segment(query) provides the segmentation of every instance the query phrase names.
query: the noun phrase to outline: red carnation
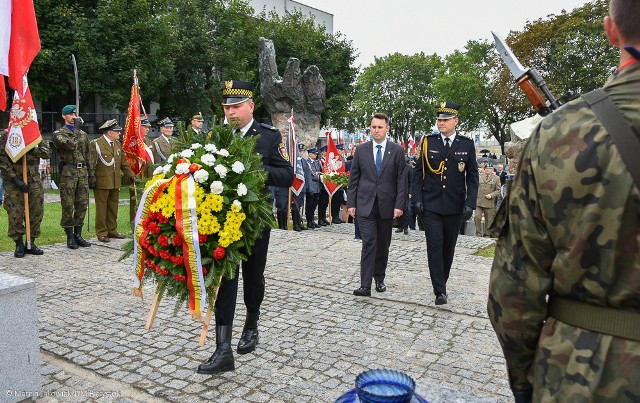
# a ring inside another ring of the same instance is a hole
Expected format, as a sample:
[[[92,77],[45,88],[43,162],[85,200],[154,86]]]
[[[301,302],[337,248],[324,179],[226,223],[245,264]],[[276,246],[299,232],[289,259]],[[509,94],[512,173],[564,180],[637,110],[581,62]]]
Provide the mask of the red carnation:
[[[171,253],[165,250],[163,250],[159,252],[160,257],[164,260],[170,260],[172,256]]]
[[[214,250],[213,255],[214,259],[219,260],[225,257],[225,249],[219,246]]]
[[[157,234],[161,232],[161,228],[156,224],[154,222],[154,224],[153,228],[150,229],[150,232],[153,234]]]
[[[170,246],[169,245],[169,238],[167,235],[163,234],[158,237],[158,242],[161,246],[166,247]]]
[[[186,281],[186,277],[182,275],[179,275],[175,274],[174,277],[175,280],[181,282],[182,282]]]
[[[196,172],[199,168],[200,170],[200,165],[196,163],[192,163],[189,167],[189,171],[192,173]]]
[[[166,275],[170,272],[168,270],[160,269],[159,268],[158,273],[162,275]]]
[[[177,233],[172,237],[172,244],[175,246],[179,246],[183,245],[184,241],[181,235]]]
[[[153,245],[149,245],[147,249],[149,253],[153,255],[154,256],[158,256],[158,252],[155,249]]]
[[[174,264],[179,266],[183,264],[183,256],[174,256],[170,258],[172,259],[171,260]]]
[[[204,266],[202,266],[203,275],[206,275],[208,273],[208,269]]]
[[[207,240],[207,236],[208,235],[199,233],[198,235],[199,243],[200,244],[202,244],[206,242]]]
[[[165,215],[160,214],[159,215],[158,219],[157,219],[160,223],[165,224],[169,221],[169,218],[164,216]]]

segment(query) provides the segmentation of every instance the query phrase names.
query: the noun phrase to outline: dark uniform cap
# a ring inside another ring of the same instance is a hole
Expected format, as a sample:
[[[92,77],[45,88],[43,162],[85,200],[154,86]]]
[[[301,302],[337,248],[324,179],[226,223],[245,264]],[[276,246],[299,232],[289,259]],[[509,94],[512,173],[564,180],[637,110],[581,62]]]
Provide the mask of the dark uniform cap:
[[[319,151],[315,148],[311,148],[307,150],[309,154],[310,153],[317,154],[318,152]]]
[[[67,105],[63,107],[61,113],[63,115],[68,115],[76,112],[76,106],[74,105]]]
[[[143,126],[147,126],[150,127],[151,125],[148,119],[144,118],[142,118],[140,123],[142,127]]]
[[[222,90],[222,105],[232,105],[240,103],[252,98],[253,98],[253,94],[254,84],[250,82],[235,80],[231,80],[229,81],[225,81]]]
[[[203,117],[201,113],[196,113],[198,114],[193,115],[191,119],[199,122],[204,122],[204,121]]]
[[[326,145],[319,148],[320,152],[325,152],[327,151],[327,147]]]
[[[122,131],[123,129],[119,125],[116,119],[110,119],[105,122],[99,129],[102,130],[107,131],[111,130],[114,131]]]
[[[449,102],[441,102],[439,108],[437,108],[437,119],[448,119],[458,117],[460,105],[455,103]]]
[[[305,149],[305,145],[303,144],[298,144],[298,149],[299,151],[303,151]]]
[[[161,127],[173,127],[174,125],[172,121],[167,117],[158,122],[158,126]]]

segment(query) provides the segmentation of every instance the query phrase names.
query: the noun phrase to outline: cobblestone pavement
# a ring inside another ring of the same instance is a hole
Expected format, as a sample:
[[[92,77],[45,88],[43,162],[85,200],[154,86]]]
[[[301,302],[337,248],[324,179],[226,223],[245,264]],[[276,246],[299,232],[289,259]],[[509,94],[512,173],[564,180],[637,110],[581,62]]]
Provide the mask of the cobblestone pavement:
[[[215,348],[213,330],[203,348],[197,345],[201,324],[192,320],[184,307],[176,311],[173,299],[164,296],[152,329],[145,331],[144,326],[154,290],[153,283],[144,284],[145,302],[132,296],[131,258],[118,262],[124,240],[71,251],[61,244],[44,247],[45,255],[15,259],[11,252],[0,253],[0,271],[36,279],[37,286],[40,341],[44,384],[37,402],[145,402],[158,401],[181,402],[330,402],[354,387],[355,376],[369,368],[390,368],[405,371],[416,380],[418,393],[432,402],[491,402],[511,400],[501,350],[486,315],[486,295],[491,259],[471,255],[479,248],[492,244],[493,240],[460,235],[449,285],[449,305],[435,307],[427,268],[424,232],[410,231],[409,235],[394,232],[386,281],[388,292],[373,294],[371,298],[353,297],[352,290],[358,287],[360,242],[354,239],[352,224],[342,224],[311,231],[273,231],[266,272],[267,290],[260,320],[260,343],[255,353],[236,355],[236,371],[211,377],[194,373],[198,364],[208,358]],[[232,343],[235,349],[244,320],[244,305],[239,301]],[[242,286],[238,300],[242,301]]]

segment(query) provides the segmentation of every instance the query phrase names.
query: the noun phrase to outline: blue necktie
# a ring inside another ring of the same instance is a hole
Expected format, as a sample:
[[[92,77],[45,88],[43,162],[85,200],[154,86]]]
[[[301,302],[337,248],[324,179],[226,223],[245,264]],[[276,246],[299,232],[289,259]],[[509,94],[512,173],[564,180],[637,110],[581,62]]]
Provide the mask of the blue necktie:
[[[377,145],[377,152],[375,161],[376,173],[378,177],[380,174],[382,158],[382,153],[381,151],[382,147],[381,145]]]

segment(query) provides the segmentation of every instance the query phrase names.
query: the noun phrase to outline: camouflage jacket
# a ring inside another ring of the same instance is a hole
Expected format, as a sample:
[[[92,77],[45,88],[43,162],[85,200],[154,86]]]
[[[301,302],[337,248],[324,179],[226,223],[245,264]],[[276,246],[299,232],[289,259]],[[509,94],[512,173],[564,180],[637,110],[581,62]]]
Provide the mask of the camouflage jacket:
[[[30,183],[34,181],[40,181],[39,163],[41,158],[46,159],[50,158],[50,150],[45,141],[41,140],[38,144],[26,153],[27,165],[27,183]],[[0,152],[0,171],[4,180],[9,180],[13,177],[18,175],[21,180],[23,179],[22,157],[15,164],[3,148]],[[0,130],[0,144],[6,144],[7,138],[7,130]]]
[[[89,141],[87,134],[83,130],[71,131],[67,126],[63,126],[54,132],[53,137],[53,142],[55,147],[58,151],[60,157],[60,161],[65,164],[70,164],[74,165],[78,163],[82,163],[86,165],[88,163]]]
[[[640,401],[640,342],[577,328],[548,316],[546,296],[555,295],[594,305],[640,313],[640,193],[611,138],[581,97],[567,104],[542,121],[526,144],[509,198],[506,213],[496,218],[503,226],[496,248],[489,286],[488,314],[502,347],[507,364],[510,384],[513,391],[533,390],[533,401]],[[603,87],[635,132],[640,134],[640,61],[611,77]]]

